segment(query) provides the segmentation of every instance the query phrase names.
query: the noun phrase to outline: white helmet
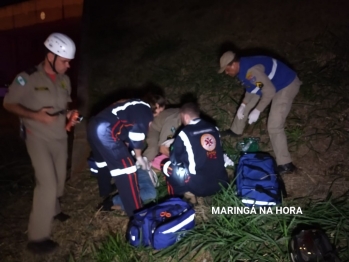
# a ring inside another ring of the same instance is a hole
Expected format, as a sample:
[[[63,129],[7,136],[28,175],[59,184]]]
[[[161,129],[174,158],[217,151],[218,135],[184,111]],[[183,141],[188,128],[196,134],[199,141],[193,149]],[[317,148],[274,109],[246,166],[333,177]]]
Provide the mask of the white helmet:
[[[53,53],[61,57],[69,59],[73,59],[75,56],[76,47],[72,39],[65,35],[60,33],[53,33],[45,40],[44,44],[48,50],[49,50]]]

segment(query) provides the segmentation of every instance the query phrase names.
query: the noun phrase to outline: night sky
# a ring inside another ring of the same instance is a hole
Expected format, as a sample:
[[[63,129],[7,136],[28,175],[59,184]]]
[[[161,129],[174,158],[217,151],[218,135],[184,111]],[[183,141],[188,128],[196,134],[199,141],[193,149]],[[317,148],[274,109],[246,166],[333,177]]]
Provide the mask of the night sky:
[[[0,7],[2,7],[10,5],[19,3],[28,1],[30,0],[1,0],[0,3]]]

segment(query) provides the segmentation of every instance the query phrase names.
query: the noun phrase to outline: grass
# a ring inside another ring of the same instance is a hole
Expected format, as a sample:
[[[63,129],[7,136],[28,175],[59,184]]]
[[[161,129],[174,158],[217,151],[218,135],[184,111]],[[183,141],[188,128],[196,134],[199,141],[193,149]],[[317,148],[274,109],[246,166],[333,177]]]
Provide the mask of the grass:
[[[114,235],[116,236],[109,235],[107,239],[107,240],[99,247],[95,249],[99,251],[95,253],[95,260],[99,262],[120,261],[120,262],[125,261],[133,262],[134,261],[141,261],[139,255],[138,256],[136,252],[134,252],[134,248],[127,243],[126,244],[124,237],[120,234]]]
[[[180,48],[182,40],[180,38],[173,36],[156,36],[153,38],[148,40],[148,42],[144,44],[143,52],[140,59],[143,60],[149,61],[155,60],[160,57],[165,55],[168,56],[175,52]]]
[[[329,199],[323,202],[309,202],[302,204],[302,215],[273,214],[265,215],[216,215],[210,222],[201,224],[184,239],[180,246],[186,248],[183,254],[183,258],[190,256],[192,252],[199,253],[206,249],[209,249],[214,261],[289,261],[288,254],[288,242],[292,232],[298,224],[319,225],[332,237],[332,243],[337,245],[343,261],[347,261],[348,257],[348,247],[347,238],[349,227],[349,216],[348,207],[349,203],[346,198],[340,198],[338,199]],[[213,206],[242,206],[241,202],[235,197],[233,189],[229,189],[224,193],[214,198]],[[285,202],[284,206],[300,206],[300,202]],[[172,251],[165,251],[166,255],[172,256],[171,252],[175,252],[176,247],[173,247]]]
[[[106,261],[195,261],[195,257],[208,253],[214,261],[263,261],[267,262],[278,261],[289,261],[289,253],[288,244],[293,231],[300,225],[308,225],[319,226],[327,233],[343,261],[348,261],[349,257],[348,235],[349,231],[349,202],[346,195],[333,199],[329,194],[326,200],[320,201],[311,200],[304,198],[293,201],[284,201],[283,206],[301,208],[301,214],[276,214],[275,207],[272,214],[259,214],[257,208],[257,215],[252,214],[248,215],[221,214],[210,215],[211,219],[207,222],[201,222],[179,242],[172,246],[158,252],[154,252],[149,248],[136,249],[127,244],[122,236],[118,235],[114,237],[109,236],[95,252],[96,260],[101,262]],[[241,201],[236,197],[234,188],[230,187],[214,197],[212,207],[243,207]]]
[[[285,132],[287,136],[289,148],[292,149],[292,147],[295,147],[295,150],[298,150],[299,146],[303,141],[302,139],[303,135],[303,128],[299,126],[296,126],[292,127],[287,127],[289,128],[285,129]]]

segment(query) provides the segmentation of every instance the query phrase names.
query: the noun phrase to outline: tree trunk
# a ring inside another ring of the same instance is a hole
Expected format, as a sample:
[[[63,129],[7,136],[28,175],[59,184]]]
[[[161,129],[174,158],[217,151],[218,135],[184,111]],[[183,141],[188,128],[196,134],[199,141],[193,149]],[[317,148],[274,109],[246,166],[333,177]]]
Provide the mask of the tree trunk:
[[[80,56],[78,73],[77,90],[77,108],[82,116],[87,117],[89,112],[88,99],[88,89],[89,63],[88,52],[89,54],[88,45],[88,36],[90,25],[91,13],[93,0],[84,0],[83,12],[81,30],[81,39],[79,49]],[[79,177],[79,174],[85,170],[86,170],[87,158],[89,154],[90,150],[89,145],[87,141],[86,131],[87,119],[84,119],[81,123],[75,126],[74,131],[74,135],[72,153],[71,160],[72,158],[71,169],[71,177],[72,181],[76,181]]]

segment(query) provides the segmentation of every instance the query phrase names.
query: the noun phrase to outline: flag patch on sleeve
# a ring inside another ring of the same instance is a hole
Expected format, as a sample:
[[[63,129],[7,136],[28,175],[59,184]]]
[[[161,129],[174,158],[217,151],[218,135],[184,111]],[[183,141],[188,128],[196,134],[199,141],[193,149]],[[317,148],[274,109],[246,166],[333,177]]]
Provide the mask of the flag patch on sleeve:
[[[16,79],[17,83],[21,85],[22,86],[24,86],[26,83],[25,79],[21,76],[18,76]]]

